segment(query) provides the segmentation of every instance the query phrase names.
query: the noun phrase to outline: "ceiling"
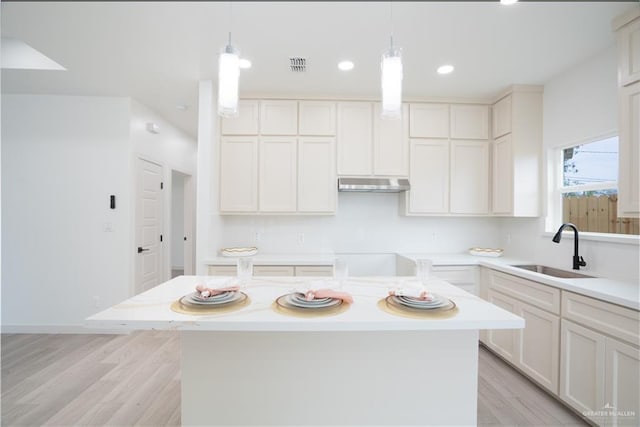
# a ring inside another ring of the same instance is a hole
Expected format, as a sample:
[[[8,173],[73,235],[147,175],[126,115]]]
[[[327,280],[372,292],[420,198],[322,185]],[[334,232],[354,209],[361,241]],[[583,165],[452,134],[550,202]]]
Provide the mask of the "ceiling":
[[[1,2],[2,36],[22,40],[63,66],[68,71],[2,70],[2,92],[115,96],[130,96],[155,110],[169,121],[193,136],[197,134],[197,96],[199,79],[217,80],[217,55],[226,43],[228,31],[232,31],[232,42],[254,66],[240,73],[240,96],[361,98],[378,100],[380,91],[380,56],[388,46],[392,28],[396,45],[402,47],[404,70],[403,94],[406,99],[449,97],[480,98],[492,97],[511,84],[543,84],[555,75],[599,52],[614,42],[611,19],[639,4],[635,2],[524,2],[502,7],[498,2],[336,2]],[[306,73],[292,73],[289,69],[289,56],[308,57],[309,69]],[[452,63],[456,68],[453,74],[441,77],[434,70],[443,63]],[[348,73],[338,70],[336,64],[343,59],[351,59],[356,67]],[[188,105],[187,111],[177,110],[176,105]]]

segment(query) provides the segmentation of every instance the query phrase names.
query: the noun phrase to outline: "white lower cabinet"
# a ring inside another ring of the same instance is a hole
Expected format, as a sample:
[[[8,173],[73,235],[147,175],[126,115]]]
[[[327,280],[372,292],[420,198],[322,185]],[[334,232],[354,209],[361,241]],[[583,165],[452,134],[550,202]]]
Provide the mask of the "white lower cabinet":
[[[489,274],[481,274],[482,286],[486,286],[487,290],[482,292],[490,302],[525,319],[525,328],[520,330],[488,330],[483,341],[485,344],[536,382],[553,393],[558,394],[558,371],[560,347],[560,309],[559,305],[560,295],[557,289],[531,281],[499,272],[489,271]]]
[[[253,270],[253,276],[294,276],[295,270],[293,266],[256,265],[254,265]]]
[[[329,277],[333,276],[333,266],[295,266],[295,276],[314,277]]]
[[[636,426],[640,425],[640,349],[613,339],[607,338],[605,342],[605,401],[611,407],[616,408],[611,420],[611,425],[631,425]]]
[[[271,276],[302,276],[309,277],[313,276],[320,277],[328,277],[333,276],[333,265],[327,265],[299,266],[285,265],[254,265],[253,270],[253,275],[258,277]],[[208,276],[236,276],[236,265],[208,265]]]

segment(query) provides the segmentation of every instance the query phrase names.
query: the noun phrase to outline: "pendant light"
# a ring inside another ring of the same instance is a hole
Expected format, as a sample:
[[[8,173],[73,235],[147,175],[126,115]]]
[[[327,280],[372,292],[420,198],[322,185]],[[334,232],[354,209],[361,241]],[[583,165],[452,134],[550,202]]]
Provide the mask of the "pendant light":
[[[382,54],[381,69],[382,107],[382,111],[381,115],[383,118],[398,119],[401,117],[402,103],[402,89],[403,69],[401,55],[401,49],[394,47],[393,40],[393,26],[392,28],[390,42],[390,48]],[[393,6],[391,2],[391,25],[393,25]]]
[[[240,51],[231,45],[231,31],[230,31],[227,45],[220,54],[219,58],[218,87],[218,114],[223,117],[234,117],[238,116],[238,109],[240,62]],[[230,3],[230,23],[232,20],[232,3]]]

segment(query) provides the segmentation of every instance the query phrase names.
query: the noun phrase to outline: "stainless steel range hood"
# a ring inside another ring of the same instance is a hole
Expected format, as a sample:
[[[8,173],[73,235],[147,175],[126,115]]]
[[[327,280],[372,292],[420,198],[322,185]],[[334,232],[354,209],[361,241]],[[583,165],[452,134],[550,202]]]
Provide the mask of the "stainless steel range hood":
[[[401,178],[338,178],[338,191],[345,192],[381,192],[394,193],[406,191],[410,189],[409,179]]]

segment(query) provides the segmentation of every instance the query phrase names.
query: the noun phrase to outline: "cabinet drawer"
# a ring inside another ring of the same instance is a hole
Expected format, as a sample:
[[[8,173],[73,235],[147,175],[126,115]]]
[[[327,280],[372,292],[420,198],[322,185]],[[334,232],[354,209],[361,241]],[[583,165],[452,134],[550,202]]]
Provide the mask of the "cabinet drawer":
[[[614,337],[631,343],[635,345],[640,345],[640,339],[638,335],[640,327],[640,312],[619,306],[592,298],[565,291],[563,291],[562,300],[562,316],[575,322],[610,335]]]
[[[294,276],[294,266],[268,266],[262,265],[260,266],[254,266],[253,271],[253,276]]]
[[[432,267],[432,274],[437,277],[453,284],[476,284],[476,270],[474,267],[460,266],[443,266],[441,267]]]
[[[213,276],[236,276],[237,269],[235,265],[209,265],[208,268],[208,275]]]
[[[560,290],[535,282],[499,272],[492,271],[490,278],[490,288],[496,289],[503,293],[524,301],[532,305],[558,315],[560,314]]]
[[[295,266],[295,276],[314,276],[329,277],[333,276],[333,266]]]

